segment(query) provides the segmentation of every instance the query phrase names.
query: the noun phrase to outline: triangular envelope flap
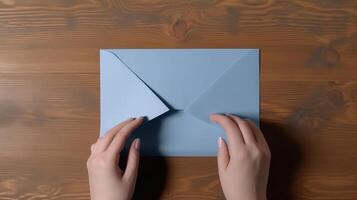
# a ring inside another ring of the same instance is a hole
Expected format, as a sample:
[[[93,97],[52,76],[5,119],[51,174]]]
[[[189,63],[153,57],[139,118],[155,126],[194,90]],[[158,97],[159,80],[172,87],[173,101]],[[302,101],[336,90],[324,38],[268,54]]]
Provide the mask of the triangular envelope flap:
[[[256,121],[257,123],[259,120],[259,49],[251,50],[242,58],[235,63],[228,69],[206,90],[200,95],[187,107],[185,111],[204,121],[209,122],[209,115],[213,113],[225,113],[236,114]]]
[[[123,62],[127,64],[133,72],[161,98],[169,105],[175,109],[182,110],[195,98],[216,79],[233,63],[243,55],[248,49],[114,49],[110,50],[123,60]]]
[[[168,111],[169,110],[165,104],[161,102],[159,98],[133,73],[112,53],[101,49],[100,54],[100,83],[101,87],[100,94],[101,116],[101,124],[100,135],[104,135],[105,132],[120,122],[124,121],[126,118],[145,116],[150,120]]]

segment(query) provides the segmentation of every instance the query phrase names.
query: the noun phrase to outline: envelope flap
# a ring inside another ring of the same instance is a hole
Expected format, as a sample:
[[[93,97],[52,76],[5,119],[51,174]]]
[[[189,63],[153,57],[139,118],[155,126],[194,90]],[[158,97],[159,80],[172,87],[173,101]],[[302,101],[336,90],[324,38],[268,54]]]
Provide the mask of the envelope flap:
[[[241,58],[232,65],[209,87],[194,100],[185,110],[187,112],[204,121],[209,122],[209,115],[213,113],[229,113],[252,119],[258,122],[259,118],[259,49],[251,49]]]
[[[150,120],[170,110],[133,72],[113,54],[110,51],[100,50],[100,79],[101,89],[100,93],[101,107],[101,123],[100,134],[102,135],[112,127],[128,118],[133,117],[145,116]]]
[[[233,63],[243,55],[246,49],[113,49],[112,52],[126,63],[134,73],[158,95],[162,99],[170,106],[177,110],[182,110],[208,86]]]

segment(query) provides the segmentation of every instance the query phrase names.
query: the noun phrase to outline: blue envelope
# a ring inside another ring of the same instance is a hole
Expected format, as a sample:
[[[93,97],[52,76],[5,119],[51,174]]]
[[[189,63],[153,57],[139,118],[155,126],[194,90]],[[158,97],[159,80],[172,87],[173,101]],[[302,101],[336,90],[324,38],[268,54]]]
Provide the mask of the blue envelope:
[[[130,117],[146,116],[148,121],[135,132],[133,137],[140,137],[142,141],[141,151],[144,155],[181,156],[212,156],[216,155],[218,137],[225,137],[224,131],[218,125],[210,123],[209,118],[210,113],[229,113],[238,115],[242,117],[251,119],[258,123],[259,119],[259,49],[102,49],[100,53],[100,93],[101,119],[100,135],[103,136],[107,130],[126,119]]]

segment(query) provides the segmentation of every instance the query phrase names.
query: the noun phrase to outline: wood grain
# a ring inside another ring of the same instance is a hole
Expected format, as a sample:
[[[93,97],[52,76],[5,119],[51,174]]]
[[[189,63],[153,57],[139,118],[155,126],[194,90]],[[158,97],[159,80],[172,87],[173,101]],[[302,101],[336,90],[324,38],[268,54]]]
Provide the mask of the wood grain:
[[[85,162],[89,154],[89,146],[97,138],[99,125],[99,80],[98,53],[100,48],[218,48],[231,47],[242,48],[253,47],[261,49],[261,126],[269,142],[273,155],[269,186],[269,199],[339,199],[348,200],[357,199],[357,56],[357,0],[197,0],[185,1],[163,0],[50,0],[0,0],[0,200],[27,199],[89,199],[88,183]],[[218,179],[215,158],[143,158],[135,199],[224,199]]]

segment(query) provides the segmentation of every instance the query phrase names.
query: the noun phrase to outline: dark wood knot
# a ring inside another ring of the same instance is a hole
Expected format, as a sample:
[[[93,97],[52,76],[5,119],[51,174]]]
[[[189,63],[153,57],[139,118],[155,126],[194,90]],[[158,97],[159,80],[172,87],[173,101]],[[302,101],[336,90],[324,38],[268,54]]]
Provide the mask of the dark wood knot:
[[[331,82],[328,88],[324,88],[316,91],[313,95],[307,98],[305,102],[303,102],[301,106],[294,114],[292,118],[295,125],[303,130],[308,131],[312,131],[316,130],[320,128],[327,122],[331,119],[339,112],[343,110],[348,102],[346,95],[336,84]]]
[[[311,67],[324,68],[329,68],[337,66],[337,65],[340,61],[340,56],[339,52],[335,49],[328,47],[322,47],[318,48],[313,52],[311,57],[308,61],[307,66]]]
[[[172,26],[172,32],[173,36],[177,39],[184,39],[186,36],[189,29],[189,28],[186,21],[184,20],[178,20],[174,22]]]
[[[326,48],[322,50],[322,54],[321,56],[325,63],[329,66],[333,66],[340,62],[340,56],[337,50],[330,48]]]

